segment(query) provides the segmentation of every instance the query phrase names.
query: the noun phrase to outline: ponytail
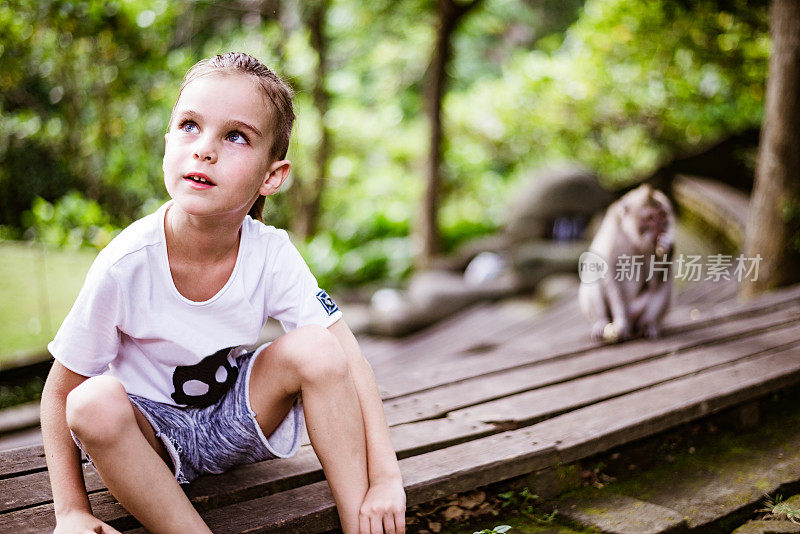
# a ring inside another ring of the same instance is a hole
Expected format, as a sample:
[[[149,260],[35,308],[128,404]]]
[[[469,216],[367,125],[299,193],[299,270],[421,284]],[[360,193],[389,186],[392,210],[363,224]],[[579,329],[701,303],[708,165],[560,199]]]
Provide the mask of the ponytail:
[[[248,213],[253,219],[258,221],[263,222],[263,212],[265,204],[266,196],[260,194],[259,196],[251,207]]]

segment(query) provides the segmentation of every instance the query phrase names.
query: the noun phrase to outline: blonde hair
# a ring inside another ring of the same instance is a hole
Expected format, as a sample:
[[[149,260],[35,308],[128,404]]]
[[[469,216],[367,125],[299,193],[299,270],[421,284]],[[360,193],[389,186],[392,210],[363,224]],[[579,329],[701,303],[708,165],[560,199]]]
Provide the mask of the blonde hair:
[[[274,162],[284,159],[288,151],[290,135],[295,117],[292,100],[293,93],[290,87],[268,68],[257,59],[245,53],[237,52],[230,52],[200,60],[188,70],[181,85],[177,101],[187,85],[199,77],[219,72],[236,72],[250,75],[256,78],[268,99],[272,102],[276,115],[273,144],[270,153],[270,157]],[[248,212],[251,217],[263,222],[263,210],[266,196],[260,195]]]

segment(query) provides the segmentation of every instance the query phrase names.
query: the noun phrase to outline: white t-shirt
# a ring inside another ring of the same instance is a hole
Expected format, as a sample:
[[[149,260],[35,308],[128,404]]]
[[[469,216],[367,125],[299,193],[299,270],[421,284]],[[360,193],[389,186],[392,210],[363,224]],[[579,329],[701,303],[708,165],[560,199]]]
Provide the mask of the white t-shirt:
[[[55,359],[73,372],[86,376],[109,374],[120,380],[128,393],[173,405],[206,405],[215,402],[232,383],[236,376],[235,359],[256,343],[268,316],[279,320],[286,331],[311,324],[329,327],[342,316],[333,300],[321,289],[286,232],[246,217],[242,226],[238,254],[234,268],[225,286],[208,301],[194,302],[182,296],[173,283],[168,261],[163,220],[171,201],[161,206],[158,211],[131,224],[100,252],[89,271],[79,296],[48,349]]]

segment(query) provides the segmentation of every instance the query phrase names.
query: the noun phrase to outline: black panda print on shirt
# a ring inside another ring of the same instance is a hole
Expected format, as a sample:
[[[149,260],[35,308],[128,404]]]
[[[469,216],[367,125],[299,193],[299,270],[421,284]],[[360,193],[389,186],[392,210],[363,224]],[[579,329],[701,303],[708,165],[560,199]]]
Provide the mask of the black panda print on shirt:
[[[228,361],[228,354],[238,347],[230,347],[221,350],[212,355],[205,358],[197,364],[189,366],[177,366],[173,375],[173,384],[175,389],[171,396],[176,403],[196,407],[204,407],[217,402],[222,396],[234,383],[238,377],[239,369]]]

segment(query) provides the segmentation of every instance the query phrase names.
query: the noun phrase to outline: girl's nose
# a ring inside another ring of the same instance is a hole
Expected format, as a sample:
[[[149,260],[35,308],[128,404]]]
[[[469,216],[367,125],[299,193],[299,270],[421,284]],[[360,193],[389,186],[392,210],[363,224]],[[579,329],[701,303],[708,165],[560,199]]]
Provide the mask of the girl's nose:
[[[211,142],[199,142],[195,148],[194,153],[194,158],[198,160],[204,161],[210,163],[215,163],[217,160],[217,153]]]

